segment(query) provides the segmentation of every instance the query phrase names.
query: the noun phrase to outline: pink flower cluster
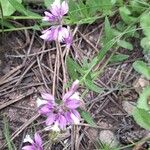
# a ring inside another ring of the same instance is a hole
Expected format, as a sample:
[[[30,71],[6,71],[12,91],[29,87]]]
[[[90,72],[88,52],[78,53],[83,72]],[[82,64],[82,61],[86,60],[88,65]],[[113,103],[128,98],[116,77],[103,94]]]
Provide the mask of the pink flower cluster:
[[[81,104],[80,96],[79,98],[79,93],[77,92],[76,91],[78,87],[79,82],[77,79],[72,85],[72,86],[68,92],[63,96],[61,101],[60,103],[56,103],[56,101],[52,95],[47,93],[42,93],[42,99],[38,99],[37,101],[37,105],[39,109],[39,113],[47,117],[46,122],[45,120],[47,127],[48,125],[49,129],[56,131],[58,131],[66,129],[66,126],[69,125],[74,124],[78,124],[80,121],[80,115],[77,110],[78,106],[79,108]]]
[[[47,29],[42,32],[43,35],[39,36],[43,39],[47,41],[57,41],[61,43],[65,43],[68,48],[71,46],[72,42],[72,37],[71,32],[69,27],[63,27],[62,24],[63,16],[68,13],[69,7],[68,8],[68,3],[65,1],[64,0],[61,4],[60,0],[55,0],[53,4],[51,6],[49,10],[51,12],[46,11],[44,12],[45,14],[44,18],[43,16],[43,21],[46,21],[51,22],[56,24],[58,25],[52,26],[51,27]]]

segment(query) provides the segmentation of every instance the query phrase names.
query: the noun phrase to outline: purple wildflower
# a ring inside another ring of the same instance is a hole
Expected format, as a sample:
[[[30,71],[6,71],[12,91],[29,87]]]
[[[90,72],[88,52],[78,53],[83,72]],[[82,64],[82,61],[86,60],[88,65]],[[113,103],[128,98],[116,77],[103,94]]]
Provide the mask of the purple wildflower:
[[[67,28],[63,27],[61,33],[62,31],[62,38],[63,36],[62,42],[66,44],[67,48],[70,48],[71,44],[72,44],[73,38],[70,31],[70,29],[68,26]]]
[[[37,133],[35,133],[34,137],[34,141],[33,139],[30,139],[32,138],[28,135],[27,134],[24,140],[24,142],[27,142],[31,144],[29,145],[25,145],[27,146],[22,147],[22,150],[43,150],[42,141],[42,140],[39,134]]]
[[[42,34],[40,37],[46,41],[52,41],[55,40],[53,41],[59,40],[57,41],[62,42],[63,38],[62,27],[60,26],[55,26],[57,27],[52,26],[52,27],[46,30],[42,31],[43,36]]]
[[[48,29],[43,31],[43,33],[42,31],[43,35],[39,36],[46,41],[57,41],[58,39],[58,42],[65,43],[67,47],[71,47],[70,46],[72,43],[72,38],[71,33],[69,28],[62,27],[60,26],[55,26],[57,27],[52,26],[52,27]]]
[[[69,9],[68,5],[66,1],[63,1],[61,4],[60,0],[55,0],[53,4],[52,4],[50,8],[50,12],[45,11],[44,14],[45,12],[45,17],[43,17],[43,20],[46,21],[53,21],[51,22],[57,21],[61,21],[62,17],[66,14],[67,14]]]
[[[38,98],[37,101],[37,106],[39,109],[39,113],[45,115],[53,111],[55,104],[54,98],[51,94],[43,93],[41,95],[43,99],[42,100]]]
[[[78,124],[80,121],[80,115],[77,110],[78,106],[79,108],[81,104],[81,102],[78,91],[77,93],[76,91],[78,87],[79,83],[79,82],[77,79],[72,85],[70,89],[62,98],[62,103],[58,104],[54,102],[54,99],[52,95],[48,94],[44,94],[44,97],[42,93],[42,96],[43,100],[38,99],[37,101],[39,109],[39,113],[44,115],[47,116],[47,117],[46,122],[45,120],[47,126],[50,126],[50,129],[57,131],[63,130],[65,129],[67,125],[76,124]]]

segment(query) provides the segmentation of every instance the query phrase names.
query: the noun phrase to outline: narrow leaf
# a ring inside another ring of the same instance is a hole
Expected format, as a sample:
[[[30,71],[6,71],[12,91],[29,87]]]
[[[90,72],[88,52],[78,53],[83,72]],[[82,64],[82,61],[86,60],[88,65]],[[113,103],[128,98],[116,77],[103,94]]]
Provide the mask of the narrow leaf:
[[[85,79],[85,81],[84,82],[87,88],[97,93],[102,93],[103,92],[102,88],[99,87],[95,84],[94,84],[92,80]]]
[[[112,56],[111,61],[110,59],[110,63],[122,62],[123,61],[128,59],[129,55],[121,54],[116,55]]]
[[[16,0],[9,0],[10,4],[19,12],[27,16],[34,16],[35,17],[36,16],[38,17],[41,16],[35,13],[25,9],[25,7]]]
[[[89,124],[94,126],[95,125],[96,125],[92,117],[89,112],[85,111],[83,111],[82,110],[81,115],[85,121]]]
[[[117,44],[121,47],[126,49],[133,50],[133,45],[130,43],[124,40],[119,40]]]

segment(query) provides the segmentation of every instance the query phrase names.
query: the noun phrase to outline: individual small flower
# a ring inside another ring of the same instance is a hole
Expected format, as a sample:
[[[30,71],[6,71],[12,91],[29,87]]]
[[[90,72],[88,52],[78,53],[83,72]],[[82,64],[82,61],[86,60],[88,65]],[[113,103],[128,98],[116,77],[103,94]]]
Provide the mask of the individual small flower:
[[[27,134],[24,140],[24,144],[26,142],[30,143],[30,145],[25,145],[27,146],[22,147],[22,150],[43,150],[42,141],[42,140],[39,134],[37,133],[35,133],[34,138],[35,139],[30,139],[32,138],[28,135]]]
[[[64,30],[63,27],[59,26],[54,27],[56,26],[52,26],[52,27],[46,30],[42,31],[43,36],[42,34],[40,37],[46,41],[57,41],[58,39],[58,42],[62,42],[63,40],[63,33],[64,35],[63,30]]]
[[[72,42],[73,39],[69,28],[67,28],[59,26],[52,26],[52,27],[48,29],[43,31],[42,34],[44,35],[39,36],[46,41],[57,41],[61,43],[65,43],[68,48],[71,46]]]
[[[55,106],[55,103],[54,98],[51,94],[43,93],[41,95],[43,99],[38,98],[37,101],[37,106],[39,109],[39,113],[44,115],[48,115],[47,114],[52,112]]]
[[[63,39],[62,42],[66,44],[67,48],[70,48],[71,44],[72,44],[73,38],[70,31],[70,29],[68,26],[67,28],[63,27],[61,33],[62,31],[62,35]]]
[[[46,120],[46,124],[47,126],[51,126],[50,130],[51,129],[52,129],[56,131],[58,131],[61,129],[62,130],[64,130],[66,128],[67,122],[67,121],[64,115],[62,114],[64,113],[59,113],[55,114],[50,114]],[[59,127],[59,130],[58,129]]]
[[[43,20],[46,21],[52,21],[52,22],[56,21],[60,21],[65,14],[67,14],[69,9],[68,4],[66,1],[63,1],[61,4],[60,0],[55,0],[53,4],[51,6],[49,10],[51,11],[49,12],[45,11],[44,14],[45,12],[45,17],[43,17]]]

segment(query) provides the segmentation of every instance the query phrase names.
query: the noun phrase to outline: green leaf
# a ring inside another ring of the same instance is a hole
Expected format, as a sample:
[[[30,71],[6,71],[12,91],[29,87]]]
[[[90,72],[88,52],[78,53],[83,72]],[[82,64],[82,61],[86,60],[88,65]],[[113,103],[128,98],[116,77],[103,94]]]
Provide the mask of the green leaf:
[[[75,71],[81,73],[79,74],[84,74],[84,71],[79,64],[72,59],[73,58],[68,57],[67,60],[67,66],[68,66],[72,67],[72,71],[74,68],[74,73]]]
[[[146,14],[145,14],[141,17],[140,22],[141,28],[142,26],[143,31],[146,36],[150,37],[150,14],[148,13]]]
[[[33,16],[36,17],[34,16],[39,17],[41,16],[35,13],[25,9],[25,7],[16,0],[9,0],[10,4],[19,12],[27,16]]]
[[[130,11],[127,7],[123,6],[125,7],[120,7],[119,10],[120,15],[122,19],[126,24],[130,24],[135,21],[136,18],[135,18],[131,16],[130,17],[131,13]]]
[[[104,58],[105,54],[114,46],[116,42],[115,38],[113,39],[104,45],[104,46],[100,51],[97,56],[97,60],[100,61]]]
[[[45,4],[46,8],[50,8],[51,4],[55,1],[53,0],[44,0],[44,6]]]
[[[110,25],[110,23],[107,16],[106,18],[105,16],[105,19],[104,26],[105,24],[104,29],[105,34],[103,35],[105,35],[104,40],[104,44],[105,44],[110,41],[110,40],[114,38],[113,30],[112,29]]]
[[[9,1],[10,0],[0,0],[0,1],[2,8],[3,12],[3,16],[9,16],[13,14],[16,10],[11,4]],[[22,0],[15,0],[19,3],[22,3]]]
[[[85,78],[84,82],[87,88],[97,93],[102,93],[103,92],[102,88],[101,88],[95,84],[94,84],[92,80],[86,79]]]
[[[95,125],[96,125],[92,117],[89,112],[85,111],[82,111],[81,114],[82,118],[89,124],[94,126]]]
[[[137,108],[136,108],[133,113],[134,120],[142,127],[146,129],[150,130],[150,112],[143,109]]]
[[[71,79],[75,80],[79,78],[77,71],[77,70],[72,66],[75,65],[72,60],[68,59],[67,60],[67,70],[69,74],[69,75],[71,78]]]
[[[110,59],[110,63],[122,62],[123,61],[128,59],[129,55],[121,54],[116,55],[112,56],[111,61]]]
[[[148,37],[146,37],[142,39],[140,44],[142,48],[143,48],[145,52],[148,51],[150,51],[150,36]]]
[[[130,43],[124,40],[120,40],[117,42],[118,46],[119,46],[126,49],[133,50],[133,45]]]
[[[145,88],[140,95],[137,103],[137,107],[143,109],[148,110],[146,111],[150,110],[150,108],[148,104],[148,100],[150,95],[150,86],[149,86]]]
[[[133,63],[133,67],[137,72],[141,74],[149,80],[150,80],[150,67],[147,66],[146,63],[145,63],[142,61],[137,61]]]

